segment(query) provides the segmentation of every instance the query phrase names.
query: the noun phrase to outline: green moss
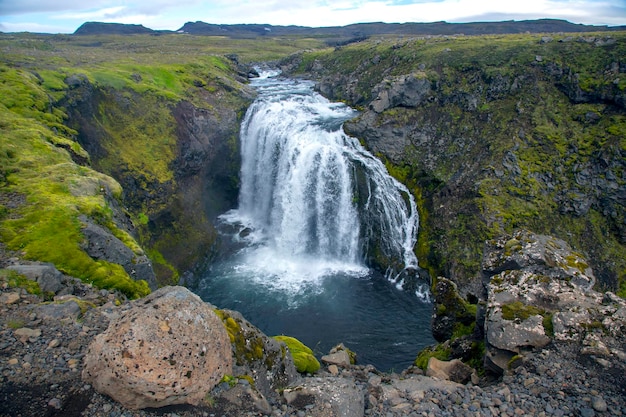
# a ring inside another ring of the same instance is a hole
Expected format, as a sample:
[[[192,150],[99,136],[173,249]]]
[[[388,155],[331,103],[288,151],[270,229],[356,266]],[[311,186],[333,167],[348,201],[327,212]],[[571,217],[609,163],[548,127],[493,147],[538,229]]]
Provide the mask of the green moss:
[[[476,370],[479,376],[483,376],[485,374],[484,359],[486,349],[486,345],[484,341],[473,341],[471,348],[471,356],[467,363],[470,366]]]
[[[451,351],[447,345],[439,344],[433,347],[428,347],[419,352],[418,356],[414,362],[414,365],[423,370],[427,369],[428,362],[431,357],[444,361],[449,360]]]
[[[220,383],[224,383],[228,384],[231,388],[235,386],[237,383],[237,378],[231,375],[224,375],[220,381]]]
[[[9,319],[7,322],[7,327],[14,330],[21,328],[26,326],[26,323],[21,319]]]
[[[230,341],[233,346],[237,365],[242,365],[262,360],[265,356],[264,351],[264,341],[260,334],[252,332],[245,332],[242,328],[239,319],[230,315],[227,311],[216,309],[214,311],[222,321],[228,333]]]
[[[449,339],[452,340],[465,336],[467,336],[473,334],[475,327],[476,323],[474,322],[473,322],[468,325],[464,325],[464,324],[460,322],[456,322],[454,325],[452,337]]]
[[[544,311],[530,305],[526,305],[519,301],[514,302],[502,305],[502,318],[506,320],[512,320],[519,319],[523,321],[534,315],[542,315]]]
[[[30,294],[39,295],[43,295],[39,285],[36,281],[31,280],[15,271],[4,269],[0,269],[0,281],[6,283],[8,288],[23,288]]]
[[[285,343],[287,346],[293,358],[297,370],[301,373],[314,373],[318,371],[320,367],[320,364],[314,355],[312,350],[295,338],[287,336],[274,336],[274,339]]]
[[[180,274],[176,267],[166,260],[161,252],[154,248],[148,250],[148,256],[153,263],[153,267],[155,268],[155,272],[159,269],[164,269],[168,272],[162,272],[157,275],[162,276],[169,276],[168,283],[171,285],[177,285],[179,281]]]
[[[545,332],[548,337],[554,337],[553,315],[552,313],[544,313],[543,319],[542,322]]]
[[[132,237],[115,227],[101,188],[108,189],[113,196],[121,194],[121,188],[114,180],[89,168],[76,165],[66,147],[74,147],[73,155],[82,155],[81,146],[61,134],[74,132],[66,129],[58,130],[57,123],[62,123],[63,113],[46,113],[50,106],[48,99],[37,80],[24,72],[10,70],[10,76],[2,82],[2,89],[18,91],[32,99],[21,101],[8,94],[0,97],[0,149],[7,150],[0,153],[0,164],[3,168],[5,183],[4,192],[18,192],[26,198],[25,204],[11,210],[11,215],[3,217],[0,224],[0,237],[9,249],[19,251],[28,259],[54,263],[58,270],[101,288],[118,289],[133,299],[148,294],[149,290],[146,281],[133,281],[121,266],[91,259],[81,247],[83,240],[79,218],[83,214],[105,225],[109,225],[111,230],[134,249],[138,248]]]

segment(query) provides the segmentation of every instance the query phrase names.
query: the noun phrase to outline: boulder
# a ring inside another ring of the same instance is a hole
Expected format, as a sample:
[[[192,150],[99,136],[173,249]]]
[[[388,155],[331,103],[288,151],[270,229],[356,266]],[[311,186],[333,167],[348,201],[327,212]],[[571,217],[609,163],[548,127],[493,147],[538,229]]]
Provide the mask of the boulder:
[[[133,302],[130,308],[112,320],[107,330],[93,340],[84,359],[83,380],[93,386],[97,391],[110,396],[130,409],[165,406],[175,404],[198,404],[225,374],[232,374],[232,356],[229,336],[221,321],[210,306],[184,287],[164,287],[144,298]]]
[[[332,364],[343,367],[347,367],[350,366],[350,357],[347,351],[341,350],[334,353],[331,353],[327,355],[322,356],[321,361],[327,364]]]
[[[488,330],[486,333],[488,343],[497,348],[517,352],[522,348],[529,347],[544,347],[552,340],[546,335],[546,331],[543,324],[543,317],[538,314],[531,315],[523,320],[511,320],[503,317],[502,311],[496,309],[489,317],[486,323]]]
[[[63,302],[47,304],[41,304],[36,306],[37,316],[43,319],[56,320],[70,319],[75,321],[81,314],[81,308],[76,300],[68,300]]]
[[[114,236],[111,232],[83,217],[82,220],[84,225],[82,231],[86,239],[85,251],[93,258],[121,265],[131,278],[138,280],[145,280],[148,284],[151,290],[155,290],[157,287],[156,277],[149,259],[143,254],[136,254],[118,238]]]
[[[471,376],[474,371],[471,367],[456,359],[449,361],[442,361],[432,356],[428,361],[428,365],[426,371],[426,375],[430,377],[435,377],[441,380],[447,380],[463,384],[471,380]]]
[[[233,362],[233,368],[232,375],[237,376],[247,375],[253,377],[255,389],[266,398],[271,401],[277,399],[277,392],[283,388],[297,382],[300,378],[295,366],[293,358],[283,343],[266,335],[242,316],[240,312],[224,309],[216,311],[228,333],[231,343]]]
[[[38,283],[41,291],[45,293],[47,292],[56,293],[63,288],[62,281],[62,275],[60,271],[58,271],[54,265],[50,263],[39,263],[35,264],[20,264],[7,266],[7,268],[27,277],[29,279]]]
[[[566,341],[581,342],[585,341],[583,353],[600,356],[608,354],[610,345],[618,340],[626,325],[626,302],[610,293],[601,294],[591,289],[595,283],[595,277],[586,259],[569,247],[564,241],[550,236],[538,235],[521,229],[513,234],[488,242],[483,261],[483,271],[489,276],[487,308],[484,328],[487,342],[493,357],[503,356],[502,351],[520,353],[528,348],[541,348],[553,341],[561,342]],[[506,369],[507,365],[502,361],[490,361],[494,368]]]

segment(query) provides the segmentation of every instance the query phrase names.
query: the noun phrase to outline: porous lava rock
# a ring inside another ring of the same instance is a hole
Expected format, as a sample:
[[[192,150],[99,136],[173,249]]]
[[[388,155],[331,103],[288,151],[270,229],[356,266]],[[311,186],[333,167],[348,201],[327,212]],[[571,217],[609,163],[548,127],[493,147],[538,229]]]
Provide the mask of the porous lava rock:
[[[144,298],[134,302],[130,308],[111,322],[107,330],[96,337],[90,346],[84,360],[83,380],[93,385],[96,390],[108,395],[129,409],[138,409],[188,403],[196,406],[224,375],[232,373],[231,343],[226,329],[211,307],[184,287],[164,287]]]

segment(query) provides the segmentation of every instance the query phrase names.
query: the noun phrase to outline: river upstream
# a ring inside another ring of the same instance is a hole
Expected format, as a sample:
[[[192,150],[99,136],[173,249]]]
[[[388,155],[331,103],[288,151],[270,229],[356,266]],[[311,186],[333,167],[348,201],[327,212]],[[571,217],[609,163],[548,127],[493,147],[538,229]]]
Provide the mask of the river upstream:
[[[433,343],[430,327],[431,306],[426,282],[410,293],[401,289],[403,271],[417,270],[417,260],[413,252],[417,233],[418,219],[414,201],[404,186],[388,175],[383,164],[364,149],[357,140],[346,135],[342,129],[343,122],[355,116],[356,112],[343,104],[330,102],[314,91],[312,82],[281,78],[274,72],[265,72],[251,83],[260,94],[248,111],[241,127],[242,166],[239,208],[220,216],[222,237],[229,249],[227,255],[214,264],[201,279],[197,292],[204,300],[222,308],[237,310],[269,336],[283,334],[295,337],[313,349],[318,357],[340,342],[358,354],[357,362],[372,364],[381,371],[402,370],[411,364],[420,349]],[[374,254],[397,260],[402,267],[382,274],[368,267],[367,262]]]

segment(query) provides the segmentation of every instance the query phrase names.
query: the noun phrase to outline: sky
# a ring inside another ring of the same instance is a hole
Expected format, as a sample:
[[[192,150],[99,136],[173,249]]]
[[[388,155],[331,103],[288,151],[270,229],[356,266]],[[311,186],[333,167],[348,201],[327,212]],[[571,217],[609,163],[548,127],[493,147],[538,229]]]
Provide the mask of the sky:
[[[152,29],[177,30],[190,20],[218,24],[254,23],[276,25],[295,25],[316,27],[329,26],[341,26],[355,23],[378,22],[392,23],[445,21],[450,22],[464,22],[518,20],[549,18],[563,19],[575,23],[616,26],[626,24],[626,0],[288,0],[66,0],[0,0],[0,32],[16,32],[73,33],[83,22],[90,21],[141,24]]]

